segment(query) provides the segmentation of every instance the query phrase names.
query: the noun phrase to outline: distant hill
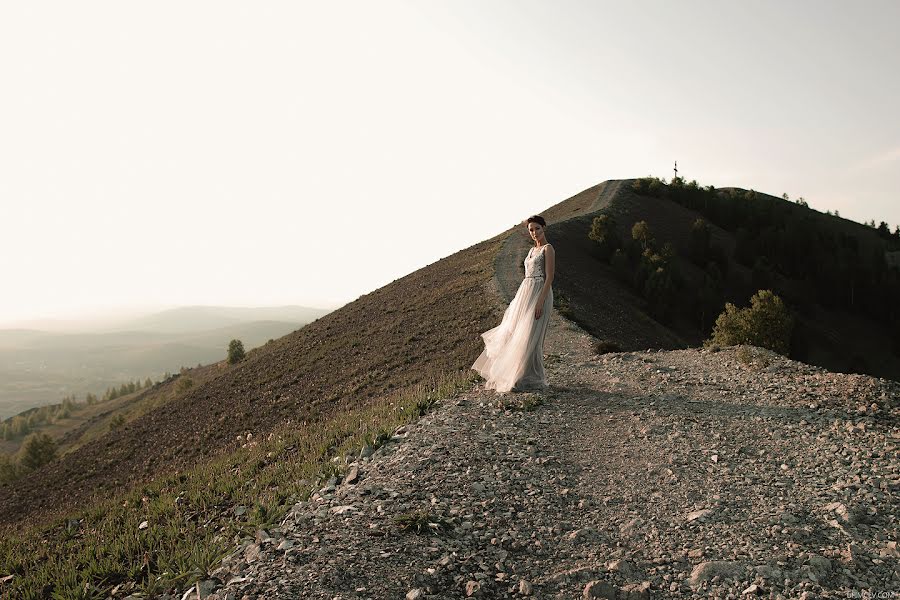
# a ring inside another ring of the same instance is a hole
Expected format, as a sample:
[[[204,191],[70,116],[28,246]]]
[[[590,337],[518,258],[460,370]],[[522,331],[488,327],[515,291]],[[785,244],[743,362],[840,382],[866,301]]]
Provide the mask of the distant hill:
[[[143,317],[124,321],[116,325],[114,329],[125,330],[146,330],[162,333],[178,333],[197,332],[227,327],[243,323],[262,321],[275,321],[299,323],[308,323],[328,313],[332,310],[291,305],[274,307],[235,307],[213,306],[186,306],[163,311]]]
[[[117,328],[78,332],[52,332],[29,329],[0,329],[0,420],[26,409],[58,402],[67,394],[82,398],[88,393],[100,394],[105,388],[133,379],[160,379],[165,372],[175,372],[182,368],[224,359],[230,339],[240,339],[247,351],[270,340],[281,337],[326,314],[328,310],[297,306],[247,308],[197,306],[168,310],[121,322]]]

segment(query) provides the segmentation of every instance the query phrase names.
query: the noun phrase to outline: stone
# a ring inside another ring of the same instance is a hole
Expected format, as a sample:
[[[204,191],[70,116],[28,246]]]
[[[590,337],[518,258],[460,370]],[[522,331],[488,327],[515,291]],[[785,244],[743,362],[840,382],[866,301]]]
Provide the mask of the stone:
[[[736,576],[743,570],[743,566],[740,562],[719,560],[717,561],[705,561],[695,566],[689,578],[689,583],[692,587],[717,576],[723,578]]]
[[[698,519],[702,520],[704,519],[713,513],[713,509],[702,509],[689,513],[685,518],[686,522],[691,522]]]
[[[359,474],[358,467],[354,466],[350,470],[345,479],[345,483],[352,484],[357,483]]]
[[[618,559],[607,564],[607,570],[611,572],[618,572],[626,579],[634,579],[638,577],[638,572],[634,564],[630,561],[626,559]]]
[[[533,592],[533,585],[527,580],[523,580],[525,579],[519,581],[518,591],[520,595],[525,596],[530,596]]]
[[[618,600],[650,600],[650,591],[651,585],[650,581],[641,581],[643,582],[625,584],[619,591]]]
[[[616,600],[617,589],[607,582],[597,580],[593,580],[586,584],[582,594],[583,598],[588,599],[599,598],[609,600]]]
[[[247,546],[244,550],[244,558],[247,563],[252,563],[259,559],[261,552],[260,544],[254,543]]]

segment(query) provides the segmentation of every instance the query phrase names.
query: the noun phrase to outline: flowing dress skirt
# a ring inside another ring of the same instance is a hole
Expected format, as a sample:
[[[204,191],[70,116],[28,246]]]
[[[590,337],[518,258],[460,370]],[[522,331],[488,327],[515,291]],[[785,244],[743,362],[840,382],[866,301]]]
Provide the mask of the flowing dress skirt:
[[[472,366],[486,380],[484,389],[493,389],[499,392],[535,390],[545,389],[548,385],[543,364],[543,344],[553,304],[553,292],[551,287],[545,299],[541,319],[535,319],[534,314],[544,282],[544,277],[525,277],[505,312],[500,325],[481,334],[486,348]]]

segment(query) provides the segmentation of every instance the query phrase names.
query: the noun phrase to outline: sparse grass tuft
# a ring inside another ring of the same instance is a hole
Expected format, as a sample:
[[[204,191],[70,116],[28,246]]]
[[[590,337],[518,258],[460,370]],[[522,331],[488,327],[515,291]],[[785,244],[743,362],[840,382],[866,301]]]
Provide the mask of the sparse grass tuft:
[[[738,348],[736,355],[739,361],[744,364],[750,366],[754,366],[761,369],[768,367],[770,364],[770,359],[759,349],[749,346],[743,345]]]
[[[522,410],[530,412],[535,410],[544,403],[543,397],[538,394],[531,393],[521,396],[517,395],[512,397],[500,396],[497,400],[497,406],[502,409],[507,410]]]
[[[419,509],[419,510],[408,512],[395,517],[394,521],[403,531],[413,531],[417,534],[427,533],[436,534],[452,530],[452,523],[446,519],[437,515],[426,509]]]

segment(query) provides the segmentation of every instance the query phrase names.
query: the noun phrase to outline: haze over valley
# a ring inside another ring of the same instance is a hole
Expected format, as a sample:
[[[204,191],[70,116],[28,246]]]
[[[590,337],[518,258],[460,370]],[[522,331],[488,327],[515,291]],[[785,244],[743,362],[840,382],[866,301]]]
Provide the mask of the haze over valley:
[[[63,331],[16,328],[0,329],[0,421],[29,408],[60,402],[68,395],[81,402],[89,392],[102,397],[104,390],[133,380],[162,379],[166,373],[177,373],[182,368],[224,360],[230,339],[241,340],[246,351],[281,337],[326,314],[331,310],[298,306],[264,307],[236,307],[192,306],[166,310],[103,325],[89,324],[78,333],[78,322],[68,321]],[[44,323],[55,328],[60,324]]]

